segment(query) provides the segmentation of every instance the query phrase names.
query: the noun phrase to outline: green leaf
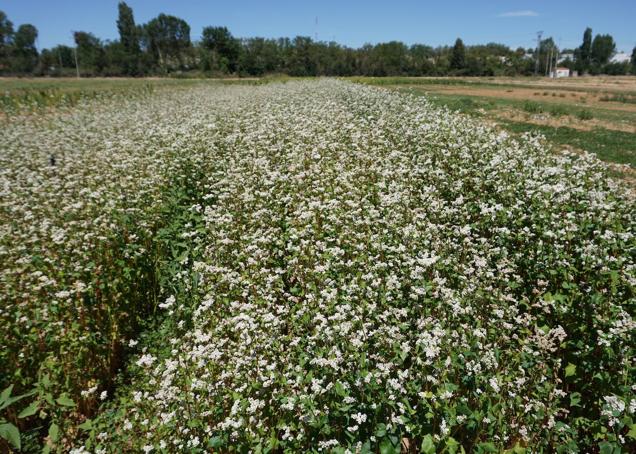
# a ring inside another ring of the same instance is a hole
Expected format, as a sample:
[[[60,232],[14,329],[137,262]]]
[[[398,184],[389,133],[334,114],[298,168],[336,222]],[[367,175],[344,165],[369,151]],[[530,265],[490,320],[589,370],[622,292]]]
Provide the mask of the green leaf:
[[[491,452],[495,453],[499,452],[499,451],[492,442],[486,442],[485,443],[481,443],[477,445],[478,449],[478,452]]]
[[[445,450],[446,450],[451,454],[455,454],[458,450],[460,446],[459,442],[456,441],[453,437],[449,437],[445,442],[446,445]]]
[[[88,419],[86,421],[78,426],[78,428],[84,430],[88,430],[92,429],[92,420]]]
[[[224,445],[224,440],[220,437],[216,436],[209,440],[208,445],[209,448],[216,448],[220,447]]]
[[[521,446],[517,443],[512,450],[513,453],[516,454],[525,454],[527,449]]]
[[[23,394],[22,396],[18,396],[10,397],[3,402],[0,406],[0,410],[2,410],[8,407],[14,403],[20,400],[25,397]]]
[[[48,435],[51,442],[56,443],[59,437],[59,426],[53,422],[49,428]]]
[[[60,406],[74,407],[76,403],[65,394],[62,394],[56,401]]]
[[[631,438],[634,439],[636,439],[636,424],[631,424],[629,432],[626,435]]]
[[[10,423],[0,424],[0,436],[6,440],[13,445],[16,449],[20,450],[21,446],[20,433],[17,427]]]
[[[421,446],[421,452],[425,454],[433,454],[436,452],[436,448],[431,435],[427,434],[423,439]]]
[[[581,394],[577,392],[573,392],[575,393],[570,394],[570,406],[580,406],[581,396]]]
[[[399,449],[394,445],[390,439],[386,438],[385,439],[381,441],[379,448],[380,450],[380,454],[398,454],[400,453],[400,449]]]
[[[25,408],[19,413],[18,418],[25,418],[34,415],[37,411],[39,407],[39,401],[35,401]]]
[[[4,403],[9,397],[10,396],[14,385],[9,385],[8,387],[4,389],[0,395],[0,404]]]
[[[565,369],[565,376],[568,377],[575,375],[576,371],[576,365],[572,364],[573,363],[568,363],[567,367]]]
[[[607,441],[599,443],[600,453],[601,454],[620,454],[621,450],[619,446],[612,442],[608,442]]]

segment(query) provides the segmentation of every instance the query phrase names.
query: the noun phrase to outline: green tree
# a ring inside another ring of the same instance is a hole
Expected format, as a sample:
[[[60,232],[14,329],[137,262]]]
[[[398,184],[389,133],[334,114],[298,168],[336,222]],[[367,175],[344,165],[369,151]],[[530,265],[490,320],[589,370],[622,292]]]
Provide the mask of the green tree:
[[[186,51],[191,47],[190,34],[190,26],[182,19],[169,15],[161,14],[144,25],[144,38],[146,42],[146,46],[156,64],[165,72],[174,67],[183,68]]]
[[[36,68],[38,61],[38,53],[35,44],[38,33],[36,27],[30,24],[22,24],[19,27],[14,36],[13,42],[12,63],[13,70],[17,72],[31,72]]]
[[[632,74],[636,75],[636,45],[633,49],[631,57],[631,68]]]
[[[392,42],[380,43],[372,48],[368,62],[369,66],[369,75],[378,76],[403,75],[408,73],[409,62],[408,59],[408,48],[404,43],[397,41],[390,41]]]
[[[47,74],[54,75],[62,75],[64,68],[75,68],[75,64],[73,52],[73,48],[63,45],[59,45],[49,49],[43,49],[39,56],[39,67],[38,74],[43,75]]]
[[[232,73],[236,71],[239,57],[240,47],[239,41],[233,37],[229,30],[225,27],[205,27],[202,32],[201,46],[207,53],[211,60],[209,69],[218,69],[222,71]]]
[[[140,72],[139,63],[140,51],[140,40],[138,27],[136,26],[132,9],[124,2],[118,3],[118,14],[117,27],[119,32],[122,49],[121,62],[123,73],[130,75],[138,75]],[[120,53],[119,49],[117,52]]]
[[[101,41],[91,33],[79,31],[74,33],[74,38],[76,45],[77,59],[80,70],[92,75],[101,73],[106,65],[105,53]]]
[[[291,43],[291,50],[287,64],[287,68],[290,75],[303,77],[304,76],[317,76],[318,64],[316,56],[314,43],[310,37],[300,36],[296,36]]]
[[[592,51],[592,29],[589,27],[587,27],[584,32],[582,44],[580,48],[580,56],[586,68],[589,65],[591,59]]]
[[[0,11],[0,72],[4,70],[8,70],[10,66],[11,52],[11,48],[14,32],[12,23],[4,12]]]
[[[268,72],[281,71],[282,59],[282,49],[291,45],[288,39],[286,39],[280,43],[274,40],[261,38],[249,38],[242,41],[241,46],[241,50],[238,63],[238,70],[240,74],[257,76],[262,75]],[[287,73],[291,73],[291,69],[286,69]]]
[[[434,51],[432,47],[420,44],[416,44],[411,46],[409,50],[410,62],[409,73],[413,76],[423,76],[432,74],[434,69]]]
[[[591,58],[594,63],[598,65],[602,65],[606,64],[615,52],[616,46],[612,36],[608,34],[603,35],[596,35],[592,43],[591,52]]]
[[[466,54],[465,47],[462,40],[458,37],[452,49],[450,60],[450,68],[455,71],[459,71],[463,70],[466,66]]]

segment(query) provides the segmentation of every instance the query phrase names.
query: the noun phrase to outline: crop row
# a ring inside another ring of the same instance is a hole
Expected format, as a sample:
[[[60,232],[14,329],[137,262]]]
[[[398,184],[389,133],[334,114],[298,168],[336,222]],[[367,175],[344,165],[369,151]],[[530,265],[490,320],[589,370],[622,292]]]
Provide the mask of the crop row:
[[[171,290],[158,305],[166,316],[160,328],[133,341],[138,351],[127,369],[130,379],[82,428],[89,437],[74,452],[282,451],[399,452],[400,448],[426,452],[575,451],[633,449],[636,433],[635,353],[636,209],[632,199],[592,155],[552,154],[536,136],[516,138],[413,97],[326,79],[243,88],[198,89],[170,105],[155,106],[175,114],[187,135],[175,133],[167,117],[156,125],[183,155],[196,150],[196,163],[204,170],[200,203],[190,208],[194,219],[182,234],[195,245],[180,257]],[[207,125],[200,119],[220,109],[222,113]]]

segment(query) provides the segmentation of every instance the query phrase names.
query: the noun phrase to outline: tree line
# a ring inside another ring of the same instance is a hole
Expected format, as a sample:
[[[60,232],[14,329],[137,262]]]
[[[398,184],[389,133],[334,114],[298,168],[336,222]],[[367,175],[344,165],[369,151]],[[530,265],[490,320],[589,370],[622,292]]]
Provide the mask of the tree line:
[[[180,74],[259,76],[271,73],[282,73],[294,76],[445,76],[450,75],[485,76],[545,74],[556,66],[559,54],[570,56],[557,64],[583,73],[636,74],[636,46],[632,52],[631,61],[611,64],[610,59],[617,49],[611,35],[592,35],[592,29],[585,29],[582,45],[576,49],[558,49],[552,38],[543,39],[535,49],[513,48],[495,43],[467,46],[459,39],[451,46],[434,47],[422,44],[407,45],[398,41],[394,41],[352,48],[333,42],[316,41],[304,36],[274,39],[258,38],[235,38],[225,26],[204,26],[199,42],[193,42],[190,36],[191,28],[184,19],[162,13],[145,24],[136,24],[132,8],[124,2],[119,2],[117,24],[120,40],[104,41],[87,31],[74,31],[74,47],[60,45],[38,52],[35,44],[38,32],[35,26],[23,23],[16,30],[6,14],[0,11],[0,74],[56,76],[72,75],[93,76],[138,76]]]

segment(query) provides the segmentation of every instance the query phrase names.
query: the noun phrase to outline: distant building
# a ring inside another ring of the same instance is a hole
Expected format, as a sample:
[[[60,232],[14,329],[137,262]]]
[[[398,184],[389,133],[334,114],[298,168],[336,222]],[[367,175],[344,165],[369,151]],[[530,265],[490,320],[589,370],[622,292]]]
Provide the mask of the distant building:
[[[574,61],[574,53],[561,53],[558,58],[557,61],[557,63],[561,63],[567,60]]]
[[[570,69],[565,67],[557,67],[550,75],[550,77],[555,78],[559,78],[570,77]]]
[[[623,63],[630,62],[632,56],[627,53],[623,52],[619,52],[614,55],[610,60],[611,63]]]

